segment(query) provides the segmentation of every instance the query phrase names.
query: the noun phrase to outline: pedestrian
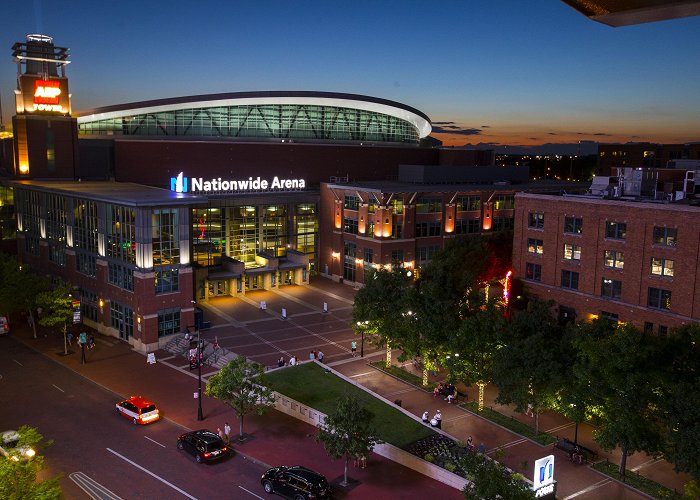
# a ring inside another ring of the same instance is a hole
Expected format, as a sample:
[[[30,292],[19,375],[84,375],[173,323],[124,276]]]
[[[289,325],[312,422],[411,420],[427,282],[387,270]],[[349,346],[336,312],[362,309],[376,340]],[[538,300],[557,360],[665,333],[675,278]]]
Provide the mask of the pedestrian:
[[[532,403],[528,403],[527,406],[525,413],[525,415],[529,416],[534,417],[534,413],[533,408],[534,410],[534,406]]]
[[[295,366],[297,363],[296,357],[294,356],[290,357],[289,366]]]
[[[429,424],[429,414],[427,410],[423,412],[422,417],[422,422],[425,424]]]
[[[73,334],[69,332],[67,335],[67,341],[69,346],[72,346]]]
[[[89,339],[88,347],[92,350],[95,346],[95,338],[93,334],[90,334]]]
[[[285,361],[283,356],[281,356],[278,361],[278,367],[283,367],[285,365]]]
[[[474,447],[473,440],[472,436],[469,436],[466,443],[467,447],[470,451],[473,451]]]
[[[217,435],[223,440],[225,439],[225,435],[221,428],[217,428]]]
[[[224,430],[224,434],[227,442],[231,441],[230,440],[231,427],[230,426],[227,421],[226,423],[225,421]]]
[[[309,356],[309,360],[314,360],[316,358],[315,353],[315,351],[310,351]]]
[[[320,349],[317,354],[317,358],[319,362],[323,363],[324,357],[324,355],[322,351]]]
[[[355,357],[356,357],[356,354],[357,344],[355,340],[354,339],[351,343],[351,348],[352,356]]]
[[[433,417],[431,421],[431,425],[436,428],[441,429],[441,419],[442,419],[441,415],[441,411],[438,409]]]
[[[219,343],[218,340],[218,336],[215,336],[214,346],[213,347],[214,351],[220,349]]]
[[[481,454],[485,454],[485,446],[483,442],[479,444],[478,451]]]

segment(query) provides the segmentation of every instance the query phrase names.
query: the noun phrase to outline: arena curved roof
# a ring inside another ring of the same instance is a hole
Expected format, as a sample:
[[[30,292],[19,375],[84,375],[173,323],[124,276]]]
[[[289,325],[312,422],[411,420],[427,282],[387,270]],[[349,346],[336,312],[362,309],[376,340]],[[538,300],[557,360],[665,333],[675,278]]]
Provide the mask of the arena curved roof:
[[[78,123],[80,135],[141,135],[258,138],[281,138],[321,140],[363,140],[385,142],[415,142],[429,135],[432,129],[430,119],[423,113],[414,108],[394,101],[354,94],[306,91],[259,91],[189,96],[131,103],[98,108],[78,113]]]

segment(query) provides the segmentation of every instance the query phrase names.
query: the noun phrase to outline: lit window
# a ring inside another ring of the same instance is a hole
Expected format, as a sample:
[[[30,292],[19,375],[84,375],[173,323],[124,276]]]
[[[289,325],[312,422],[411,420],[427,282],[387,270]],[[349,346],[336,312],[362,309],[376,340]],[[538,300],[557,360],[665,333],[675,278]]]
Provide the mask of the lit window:
[[[674,261],[672,260],[661,258],[652,258],[651,265],[651,274],[656,276],[660,276],[673,277],[674,273]]]

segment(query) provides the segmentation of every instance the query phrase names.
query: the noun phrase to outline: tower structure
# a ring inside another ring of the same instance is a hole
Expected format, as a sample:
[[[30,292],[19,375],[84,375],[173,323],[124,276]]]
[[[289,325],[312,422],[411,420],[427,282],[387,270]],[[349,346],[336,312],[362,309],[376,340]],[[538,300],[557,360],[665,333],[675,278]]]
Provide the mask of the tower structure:
[[[52,178],[73,179],[77,170],[77,122],[71,115],[71,101],[66,74],[66,66],[70,63],[69,59],[68,48],[55,46],[51,37],[37,34],[31,34],[26,36],[26,42],[16,42],[12,48],[12,54],[18,68],[17,87],[15,91],[16,111],[13,121],[15,147],[14,178]]]

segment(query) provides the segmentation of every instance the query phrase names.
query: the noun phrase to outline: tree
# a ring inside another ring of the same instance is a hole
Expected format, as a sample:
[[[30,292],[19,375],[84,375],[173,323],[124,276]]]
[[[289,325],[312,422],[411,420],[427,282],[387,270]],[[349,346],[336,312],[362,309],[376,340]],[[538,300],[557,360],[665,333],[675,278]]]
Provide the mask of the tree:
[[[48,288],[45,280],[30,271],[28,267],[19,264],[15,258],[6,254],[0,253],[0,302],[5,310],[1,311],[10,314],[19,311],[27,311],[29,315],[29,320],[33,330],[34,339],[37,335],[36,324],[34,314],[37,296]]]
[[[483,410],[484,390],[486,385],[493,379],[493,359],[496,353],[504,344],[504,333],[507,327],[503,309],[497,303],[490,301],[482,309],[464,319],[455,335],[451,339],[449,347],[452,353],[447,365],[450,371],[450,375],[468,385],[477,384],[479,391],[478,404],[479,411]]]
[[[11,500],[19,500],[29,498],[49,500],[62,498],[62,494],[58,476],[38,482],[37,477],[44,467],[44,457],[37,454],[26,461],[7,460],[0,456],[0,498]],[[43,437],[36,429],[28,426],[23,426],[18,429],[20,436],[18,447],[28,446],[36,450],[49,446],[51,442],[44,442]]]
[[[480,453],[467,453],[461,460],[460,467],[467,472],[467,477],[469,481],[463,490],[465,499],[482,500],[498,500],[502,499],[517,500],[527,500],[533,498],[533,492],[521,475],[514,473],[499,463]]]
[[[69,285],[65,282],[61,282],[51,290],[40,293],[37,297],[36,302],[37,306],[42,308],[42,313],[39,319],[39,324],[51,327],[58,326],[62,329],[64,344],[64,354],[68,355],[68,349],[67,334],[68,324],[72,321],[73,315],[72,297],[70,291]]]
[[[535,420],[535,432],[539,433],[539,415],[543,410],[556,408],[558,391],[564,386],[565,360],[562,354],[562,329],[558,326],[549,309],[549,304],[539,301],[532,301],[530,311],[522,311],[513,315],[509,336],[510,340],[507,346],[497,352],[494,362],[494,381],[500,390],[496,401],[503,404],[515,404],[520,411],[527,405],[531,405]]]
[[[601,407],[599,427],[594,433],[594,439],[606,451],[618,447],[622,451],[618,475],[625,477],[627,456],[641,450],[651,455],[659,453],[663,447],[663,425],[662,410],[665,399],[665,373],[670,360],[665,359],[662,338],[643,333],[628,323],[617,326],[612,334],[601,338],[580,338],[578,344],[581,355],[577,369],[581,377],[590,381],[590,389],[595,402]]]
[[[243,424],[245,416],[251,413],[262,415],[275,401],[273,391],[267,387],[265,378],[264,367],[260,364],[248,361],[241,355],[231,361],[218,372],[209,378],[205,391],[206,395],[222,400],[232,407],[239,419],[239,439],[244,440]]]
[[[700,390],[700,325],[693,323],[672,330],[667,347],[672,360],[669,371],[670,385],[669,395],[664,405],[667,417],[665,455],[674,465],[676,470],[689,473],[696,481],[700,481],[700,460],[698,460],[698,450],[700,446]]]
[[[376,436],[371,424],[374,415],[362,406],[355,395],[346,393],[340,400],[333,414],[326,416],[323,423],[319,424],[316,442],[323,441],[326,449],[333,458],[345,457],[344,466],[344,479],[342,485],[347,485],[347,476],[348,462],[351,457],[366,457],[380,441]]]
[[[407,321],[405,313],[410,310],[410,291],[413,285],[412,272],[398,266],[392,266],[391,270],[382,269],[376,270],[372,269],[366,275],[365,286],[360,289],[356,295],[353,306],[353,328],[356,334],[371,334],[377,338],[380,345],[385,345],[387,349],[387,365],[391,365],[391,348],[402,348],[409,343],[409,337],[415,332],[411,328],[411,322]]]

